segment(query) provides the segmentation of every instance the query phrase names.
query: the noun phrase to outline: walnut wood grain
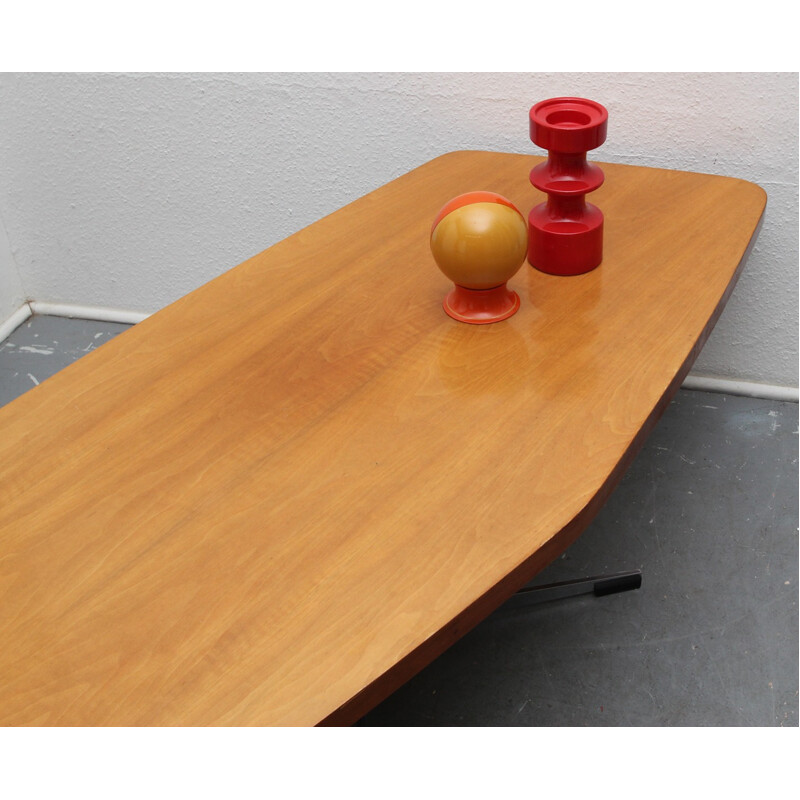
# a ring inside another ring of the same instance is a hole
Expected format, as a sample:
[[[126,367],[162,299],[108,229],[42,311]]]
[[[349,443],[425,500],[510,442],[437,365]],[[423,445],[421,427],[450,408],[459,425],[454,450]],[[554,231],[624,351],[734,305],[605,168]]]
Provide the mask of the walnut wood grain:
[[[509,284],[523,298],[520,313],[489,327],[462,325],[444,315],[440,301],[449,287],[428,251],[429,224],[444,201],[464,191],[489,188],[527,210],[542,197],[527,181],[534,156],[460,151],[431,161],[268,249],[137,325],[0,410],[0,725],[306,725],[351,723],[477,623],[574,540],[605,500],[694,360],[729,296],[764,209],[765,193],[753,183],[713,176],[603,163],[606,183],[592,198],[606,216],[605,257],[599,270],[572,278],[550,277],[525,266]]]

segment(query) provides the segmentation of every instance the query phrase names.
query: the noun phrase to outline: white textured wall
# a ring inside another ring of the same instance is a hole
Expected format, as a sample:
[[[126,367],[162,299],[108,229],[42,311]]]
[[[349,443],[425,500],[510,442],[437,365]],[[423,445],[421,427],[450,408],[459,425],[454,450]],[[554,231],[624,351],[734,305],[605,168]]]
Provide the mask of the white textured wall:
[[[13,257],[3,221],[0,215],[0,325],[22,306],[26,299],[19,274]]]
[[[695,368],[696,373],[796,386],[798,382],[798,79],[794,73],[617,74],[321,74],[0,74],[0,209],[26,292],[37,300],[153,311],[280,239],[441,152],[467,148],[537,153],[528,137],[527,112],[533,101],[571,93],[602,101],[610,111],[608,142],[594,153],[595,159],[730,175],[757,182],[769,195],[766,217],[756,249],[723,316]]]

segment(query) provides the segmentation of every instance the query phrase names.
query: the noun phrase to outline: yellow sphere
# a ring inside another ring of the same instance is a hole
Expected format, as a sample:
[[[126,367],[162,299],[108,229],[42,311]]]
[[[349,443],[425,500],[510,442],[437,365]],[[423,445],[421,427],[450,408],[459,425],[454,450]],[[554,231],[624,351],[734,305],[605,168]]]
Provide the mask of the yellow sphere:
[[[430,244],[435,261],[443,273],[456,284],[469,289],[487,289],[502,285],[518,271],[527,256],[527,224],[518,210],[505,198],[485,192],[477,192],[455,198],[442,209],[433,227]],[[489,195],[492,199],[481,200]],[[472,197],[478,202],[471,202]]]

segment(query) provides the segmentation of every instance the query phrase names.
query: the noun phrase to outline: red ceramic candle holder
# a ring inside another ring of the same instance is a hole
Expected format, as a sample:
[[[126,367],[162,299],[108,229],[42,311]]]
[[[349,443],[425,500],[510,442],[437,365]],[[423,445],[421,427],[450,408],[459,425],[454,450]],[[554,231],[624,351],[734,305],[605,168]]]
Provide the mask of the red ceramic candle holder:
[[[601,264],[603,251],[603,213],[595,206],[586,202],[585,195],[599,188],[604,180],[604,174],[598,166],[587,162],[587,152],[602,145],[606,138],[608,114],[606,109],[597,102],[576,97],[561,97],[543,101],[530,108],[530,139],[538,146],[548,151],[548,160],[534,167],[529,176],[534,187],[548,195],[548,200],[532,209],[528,218],[529,245],[528,262],[538,270],[555,275],[576,275],[590,271]]]

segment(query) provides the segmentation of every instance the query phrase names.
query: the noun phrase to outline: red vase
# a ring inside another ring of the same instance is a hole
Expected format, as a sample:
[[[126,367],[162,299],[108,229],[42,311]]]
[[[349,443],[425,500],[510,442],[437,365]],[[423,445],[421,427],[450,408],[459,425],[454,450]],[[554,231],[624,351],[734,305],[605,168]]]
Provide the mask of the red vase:
[[[533,208],[528,216],[528,261],[537,270],[556,275],[576,275],[590,271],[601,264],[603,253],[603,215],[599,208],[586,202],[585,196],[602,185],[605,176],[598,166],[587,162],[587,152],[602,145],[606,138],[608,114],[606,109],[597,102],[576,97],[561,97],[543,101],[530,108],[530,136],[534,144],[548,151],[548,159],[534,168],[529,175],[533,186],[548,195],[547,201]]]

